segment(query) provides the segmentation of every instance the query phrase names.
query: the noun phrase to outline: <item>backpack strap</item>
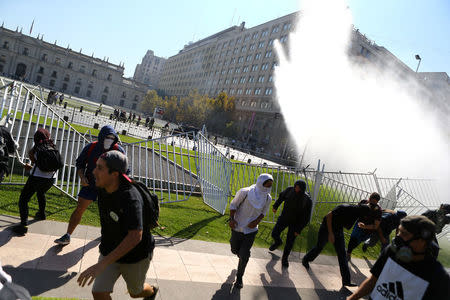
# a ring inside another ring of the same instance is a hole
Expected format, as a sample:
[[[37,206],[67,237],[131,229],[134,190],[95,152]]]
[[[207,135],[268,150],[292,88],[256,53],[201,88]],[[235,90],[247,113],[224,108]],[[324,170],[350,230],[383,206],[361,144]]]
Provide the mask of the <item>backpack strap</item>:
[[[97,145],[98,141],[93,141],[95,142],[92,142],[88,150],[87,155],[87,159],[86,159],[87,161],[90,156],[92,152],[96,145]]]

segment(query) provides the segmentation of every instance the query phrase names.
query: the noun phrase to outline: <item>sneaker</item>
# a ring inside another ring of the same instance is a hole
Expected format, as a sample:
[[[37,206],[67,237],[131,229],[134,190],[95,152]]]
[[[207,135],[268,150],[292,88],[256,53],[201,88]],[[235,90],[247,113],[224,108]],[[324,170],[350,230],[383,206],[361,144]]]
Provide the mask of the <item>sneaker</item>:
[[[304,266],[307,271],[309,271],[310,267],[308,260],[307,262],[303,257],[302,261],[302,265]]]
[[[354,283],[350,282],[344,283],[343,281],[343,286],[350,287],[357,287],[358,285]]]
[[[281,244],[282,243],[274,243],[269,247],[269,251],[273,251],[277,249]]]
[[[363,252],[366,252],[368,248],[368,245],[364,243],[362,247]]]
[[[152,285],[153,291],[154,291],[152,295],[144,298],[144,300],[154,300],[159,290],[159,286],[157,285]]]
[[[42,213],[38,211],[35,215],[34,218],[36,220],[46,220],[46,216],[45,213]]]
[[[236,277],[236,282],[235,280],[234,286],[235,288],[240,289],[244,286],[243,285],[242,277]]]
[[[20,235],[22,236],[26,234],[28,230],[28,227],[22,224],[18,224],[18,225],[13,226],[11,230],[15,233],[15,234]]]
[[[66,234],[61,237],[61,238],[54,240],[55,243],[61,245],[68,245],[70,242],[70,237],[66,232]]]

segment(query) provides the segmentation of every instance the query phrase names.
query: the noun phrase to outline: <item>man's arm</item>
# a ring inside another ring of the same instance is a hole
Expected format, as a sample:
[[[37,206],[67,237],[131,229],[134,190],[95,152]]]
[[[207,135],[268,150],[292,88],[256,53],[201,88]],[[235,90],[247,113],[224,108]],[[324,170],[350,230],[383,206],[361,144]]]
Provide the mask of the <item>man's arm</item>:
[[[85,287],[83,286],[87,283],[89,286],[99,274],[110,264],[115,262],[126,254],[134,248],[142,239],[142,234],[143,232],[140,228],[135,230],[129,230],[127,235],[117,247],[100,261],[82,272],[77,280],[80,286]]]
[[[378,235],[380,240],[382,244],[387,244],[388,242],[384,236],[383,233],[380,226],[379,228],[378,226],[377,231]]]
[[[360,222],[358,224],[359,227],[363,229],[372,230],[376,230],[378,229],[380,224],[380,220],[376,220],[375,219],[374,224],[370,225],[365,225],[364,223]]]
[[[286,189],[280,193],[278,198],[273,205],[273,211],[275,212],[285,199],[285,195],[287,191],[287,189]]]
[[[331,211],[327,214],[326,218],[327,222],[328,234],[328,241],[333,244],[335,240],[332,228],[332,211]]]
[[[264,217],[264,214],[260,214],[258,217],[247,225],[250,228],[255,228]]]
[[[351,296],[347,297],[347,300],[352,300],[359,299],[367,295],[372,291],[375,286],[377,279],[378,278],[373,275],[370,276],[370,277],[365,280]]]

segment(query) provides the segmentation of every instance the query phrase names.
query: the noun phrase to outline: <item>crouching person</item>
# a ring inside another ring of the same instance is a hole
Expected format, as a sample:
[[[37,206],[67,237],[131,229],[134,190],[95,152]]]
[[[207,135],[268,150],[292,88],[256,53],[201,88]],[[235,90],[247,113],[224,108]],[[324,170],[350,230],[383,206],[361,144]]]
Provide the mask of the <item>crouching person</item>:
[[[238,270],[237,268],[236,280],[234,284],[235,288],[243,288],[243,283],[242,279],[247,264],[250,257],[250,250],[254,242],[258,229],[258,224],[264,217],[270,206],[272,200],[270,192],[273,181],[273,177],[269,174],[261,174],[258,178],[256,184],[239,190],[230,205],[230,218],[229,225],[232,229],[230,242],[231,248],[231,252],[239,257]]]
[[[98,263],[90,267],[80,274],[78,281],[80,286],[94,282],[92,292],[95,299],[109,299],[116,281],[121,274],[124,279],[131,297],[135,298],[154,299],[159,288],[145,283],[146,274],[152,257],[155,243],[150,231],[150,220],[149,214],[145,212],[143,199],[140,193],[129,178],[125,175],[127,170],[127,157],[116,149],[102,154],[96,163],[96,167],[93,172],[96,181],[96,185],[99,189],[98,200],[101,228],[100,256]]]

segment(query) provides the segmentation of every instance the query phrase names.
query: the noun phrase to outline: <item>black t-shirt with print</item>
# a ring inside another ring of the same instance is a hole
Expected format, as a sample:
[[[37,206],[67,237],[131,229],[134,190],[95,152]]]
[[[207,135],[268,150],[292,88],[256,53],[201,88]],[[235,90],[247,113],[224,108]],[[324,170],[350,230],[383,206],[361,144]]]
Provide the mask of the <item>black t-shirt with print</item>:
[[[101,242],[99,247],[102,255],[106,256],[118,246],[126,236],[129,230],[134,230],[138,229],[143,230],[142,239],[138,245],[118,260],[119,263],[135,263],[147,257],[154,248],[155,243],[150,231],[149,223],[147,219],[143,220],[144,216],[143,212],[144,208],[143,200],[138,190],[129,183],[121,182],[118,190],[110,194],[103,189],[99,189],[98,200],[98,204],[100,216],[101,228]]]
[[[358,218],[363,218],[361,217],[367,216],[371,213],[369,207],[365,205],[353,205],[343,204],[339,205],[332,210],[332,225],[334,229],[338,229],[344,227],[350,229]]]
[[[418,277],[428,282],[429,284],[422,299],[427,300],[450,299],[450,277],[441,264],[433,258],[428,258],[424,260],[415,262],[404,263],[395,258],[395,254],[389,246],[382,251],[379,257],[371,269],[370,272],[378,279],[389,257],[390,258],[402,267]]]

